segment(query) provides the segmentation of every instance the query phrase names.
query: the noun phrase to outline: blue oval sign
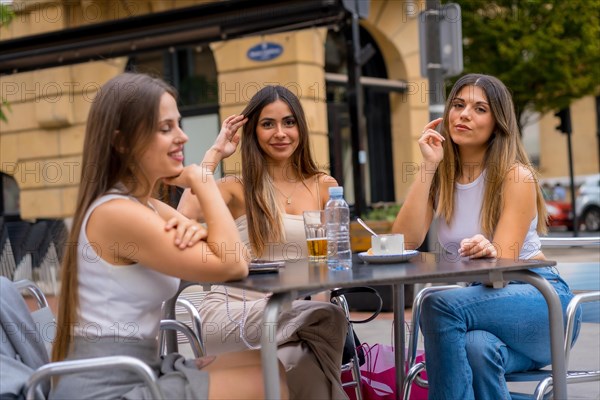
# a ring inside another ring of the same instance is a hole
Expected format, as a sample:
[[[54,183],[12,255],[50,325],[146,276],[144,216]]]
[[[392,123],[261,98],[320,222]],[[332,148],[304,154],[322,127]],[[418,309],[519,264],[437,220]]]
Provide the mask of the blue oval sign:
[[[268,61],[276,58],[283,53],[283,47],[277,43],[267,42],[263,42],[250,48],[247,53],[248,58],[254,61]]]

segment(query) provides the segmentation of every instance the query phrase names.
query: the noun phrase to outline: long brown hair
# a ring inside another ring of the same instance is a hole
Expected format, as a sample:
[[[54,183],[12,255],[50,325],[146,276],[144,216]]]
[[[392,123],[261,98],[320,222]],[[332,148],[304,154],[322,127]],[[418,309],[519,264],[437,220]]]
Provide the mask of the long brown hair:
[[[296,121],[299,134],[299,144],[292,156],[290,162],[291,173],[303,180],[320,173],[318,168],[312,157],[309,142],[309,133],[304,111],[297,96],[283,86],[266,86],[257,92],[251,99],[242,113],[248,120],[243,129],[241,145],[242,161],[242,175],[249,237],[253,252],[257,256],[261,256],[267,243],[272,242],[283,242],[285,238],[282,222],[282,211],[276,197],[273,180],[269,172],[265,155],[259,144],[256,131],[262,109],[266,106],[278,100],[284,101],[289,107]]]
[[[544,234],[547,230],[547,213],[540,186],[534,169],[521,142],[517,120],[511,95],[508,89],[501,81],[494,77],[480,74],[469,74],[460,78],[452,88],[446,102],[443,118],[442,134],[445,138],[450,139],[449,130],[449,114],[452,102],[461,90],[466,86],[477,86],[483,90],[487,98],[494,121],[494,127],[488,145],[484,159],[484,168],[486,172],[484,196],[480,217],[480,221],[483,232],[487,237],[492,238],[501,214],[504,199],[503,188],[504,179],[517,164],[521,164],[531,171],[531,177],[519,177],[526,179],[534,179],[537,184],[537,214],[538,218],[537,231]],[[436,214],[443,217],[449,225],[451,221],[454,209],[454,200],[455,182],[462,172],[462,165],[457,145],[451,140],[445,140],[443,145],[444,157],[434,176],[434,182],[431,189],[431,195],[437,206]]]
[[[133,179],[137,156],[146,149],[158,128],[159,106],[162,94],[168,93],[176,98],[176,91],[161,80],[142,74],[124,73],[110,80],[102,86],[94,100],[87,121],[82,160],[82,170],[76,208],[63,262],[61,276],[61,290],[57,326],[57,336],[53,346],[52,359],[58,361],[65,358],[72,342],[73,328],[77,322],[78,300],[78,242],[85,214],[93,201],[111,189],[119,182],[126,182],[131,191],[151,191],[150,182],[145,180],[140,182]]]

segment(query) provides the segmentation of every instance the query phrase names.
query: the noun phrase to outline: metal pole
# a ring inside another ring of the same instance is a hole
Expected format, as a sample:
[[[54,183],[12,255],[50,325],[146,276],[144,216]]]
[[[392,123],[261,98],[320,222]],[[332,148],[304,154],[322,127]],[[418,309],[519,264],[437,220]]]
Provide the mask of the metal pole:
[[[597,140],[598,154],[599,172],[600,170],[600,95],[595,97],[596,109],[596,121],[597,121],[596,125],[597,133],[596,132]]]
[[[405,355],[404,351],[405,347],[405,322],[404,318],[405,300],[404,284],[396,284],[392,285],[393,299],[393,309],[394,321],[393,330],[394,334],[395,362],[396,366],[403,366],[400,368],[396,367],[396,399],[402,399],[404,382],[406,378],[405,365]]]
[[[347,32],[347,51],[348,73],[348,84],[347,89],[351,135],[352,159],[355,203],[354,204],[354,213],[359,217],[366,208],[365,196],[363,187],[365,172],[365,149],[364,140],[365,136],[364,107],[364,97],[362,87],[360,80],[362,67],[361,58],[360,29],[358,11],[352,11],[350,32]]]
[[[442,18],[440,0],[427,0],[425,15],[426,20],[427,44],[426,52],[427,56],[427,69],[429,85],[429,107],[430,121],[443,116],[445,95],[444,90],[444,83],[443,72],[441,62],[440,37],[440,19]]]
[[[574,173],[572,151],[572,139],[571,141],[572,132],[570,131],[566,133],[567,138],[568,150],[569,178],[570,182],[569,183],[570,187],[571,201],[573,216],[573,236],[576,237],[578,236],[578,217],[576,214],[576,199],[574,183]]]
[[[427,72],[429,88],[429,121],[443,117],[445,92],[444,91],[444,81],[441,60],[440,37],[440,19],[442,18],[440,0],[427,0],[425,14],[426,40]],[[436,241],[435,236],[428,233],[426,239],[420,249],[426,251],[436,248]]]
[[[0,216],[1,216],[5,215],[4,202],[4,174],[2,173],[0,173]]]

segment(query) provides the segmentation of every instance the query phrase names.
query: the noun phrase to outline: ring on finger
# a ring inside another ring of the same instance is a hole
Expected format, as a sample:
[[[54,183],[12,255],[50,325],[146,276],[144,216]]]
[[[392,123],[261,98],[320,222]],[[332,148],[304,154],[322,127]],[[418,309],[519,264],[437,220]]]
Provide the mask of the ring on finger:
[[[198,231],[198,227],[196,226],[191,226],[193,227],[189,228],[195,232]]]

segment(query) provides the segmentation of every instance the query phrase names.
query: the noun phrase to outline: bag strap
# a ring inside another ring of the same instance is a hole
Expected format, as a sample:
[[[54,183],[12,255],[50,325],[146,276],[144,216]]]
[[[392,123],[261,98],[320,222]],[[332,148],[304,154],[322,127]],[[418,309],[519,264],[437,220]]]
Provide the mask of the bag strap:
[[[379,299],[379,304],[376,311],[369,317],[365,319],[361,320],[349,320],[350,323],[355,323],[357,324],[370,322],[378,316],[381,311],[383,307],[383,301],[380,295],[377,290],[371,287],[365,286],[360,287],[340,288],[331,290],[331,298],[340,296],[341,295],[357,293],[369,293],[374,295]]]

